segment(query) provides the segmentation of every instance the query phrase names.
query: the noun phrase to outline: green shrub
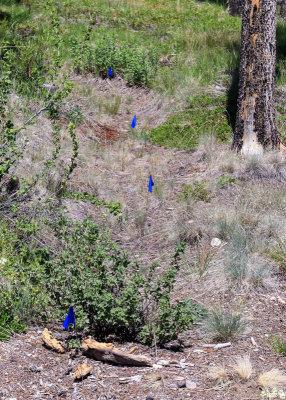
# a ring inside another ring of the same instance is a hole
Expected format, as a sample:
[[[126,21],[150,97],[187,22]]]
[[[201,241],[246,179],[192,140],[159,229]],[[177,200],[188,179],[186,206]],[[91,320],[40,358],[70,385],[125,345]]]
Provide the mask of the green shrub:
[[[108,334],[114,334],[139,340],[147,344],[155,343],[160,344],[176,338],[179,333],[189,328],[194,321],[202,316],[203,309],[189,300],[173,301],[172,297],[179,266],[180,256],[184,249],[184,245],[178,246],[168,270],[157,277],[158,264],[154,264],[143,274],[139,265],[130,261],[127,255],[110,239],[108,234],[100,232],[97,225],[89,220],[74,222],[62,217],[56,222],[52,221],[51,228],[55,229],[53,240],[58,243],[56,254],[47,248],[38,246],[33,240],[39,229],[36,220],[18,218],[15,229],[2,221],[0,233],[0,254],[2,254],[0,269],[0,275],[7,283],[1,289],[0,325],[2,329],[2,337],[8,338],[12,331],[23,331],[25,322],[53,320],[62,321],[70,305],[74,305],[78,329],[90,331],[98,338],[105,339]]]
[[[200,182],[196,182],[192,185],[183,184],[183,191],[182,193],[178,195],[179,200],[184,201],[188,203],[190,199],[197,200],[201,200],[206,202],[210,202],[211,201],[211,197],[203,181],[198,181]]]
[[[237,184],[238,182],[237,178],[232,178],[227,174],[219,177],[218,182],[221,187],[224,188],[228,186],[233,184]]]
[[[209,315],[206,321],[206,327],[208,331],[213,335],[216,340],[221,341],[227,341],[236,338],[245,331],[246,323],[240,314],[227,313],[219,312],[214,312]]]
[[[107,236],[99,232],[97,225],[88,220],[81,223],[74,223],[66,220],[62,220],[57,233],[58,238],[63,244],[63,250],[46,269],[45,286],[52,300],[52,307],[57,309],[54,316],[61,319],[69,306],[74,305],[77,318],[77,325],[79,329],[91,330],[97,338],[105,338],[109,333],[139,338],[145,342],[152,343],[155,334],[157,343],[163,343],[189,327],[199,313],[199,308],[188,301],[172,303],[171,296],[179,267],[178,262],[182,248],[178,248],[175,254],[173,263],[169,269],[162,277],[155,279],[154,274],[156,268],[155,264],[145,277],[141,272],[138,265],[130,262],[126,253],[122,252]]]
[[[90,37],[86,36],[83,42],[80,43],[73,39],[72,43],[72,47],[74,62],[74,67],[77,73],[92,73],[97,74],[104,78],[108,78],[108,69],[112,67],[113,76],[120,75],[125,78],[130,85],[137,86],[148,86],[153,78],[156,74],[159,65],[157,55],[154,48],[150,48],[148,51],[142,48],[138,49],[127,43],[118,44],[111,36],[106,36],[97,40],[95,47],[90,41]]]
[[[12,291],[8,287],[1,283],[0,288],[0,340],[8,340],[11,335],[15,332],[25,332],[25,324],[17,314],[17,301],[13,295]]]

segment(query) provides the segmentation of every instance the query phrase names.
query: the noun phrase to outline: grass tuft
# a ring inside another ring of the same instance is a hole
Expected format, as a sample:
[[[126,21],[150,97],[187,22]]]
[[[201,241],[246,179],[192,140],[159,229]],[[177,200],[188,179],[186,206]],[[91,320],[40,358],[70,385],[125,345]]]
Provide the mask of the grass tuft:
[[[208,375],[211,379],[220,383],[225,381],[227,378],[227,371],[224,365],[218,365],[214,366],[211,366],[208,371]]]
[[[211,335],[218,341],[222,342],[239,337],[244,331],[246,326],[246,322],[245,322],[240,314],[228,313],[218,312],[218,313],[214,312],[209,315],[206,321],[206,328]]]
[[[239,375],[239,377],[245,381],[247,381],[250,377],[253,371],[253,370],[249,355],[244,355],[246,356],[238,357],[237,358],[235,363],[233,366],[234,371]]]
[[[275,336],[271,336],[271,339],[269,343],[270,346],[274,351],[277,354],[284,356],[286,355],[286,342],[279,338]]]
[[[259,376],[257,382],[258,386],[264,388],[275,388],[286,385],[286,375],[281,371],[278,369],[274,368],[269,371],[265,372],[260,375]]]

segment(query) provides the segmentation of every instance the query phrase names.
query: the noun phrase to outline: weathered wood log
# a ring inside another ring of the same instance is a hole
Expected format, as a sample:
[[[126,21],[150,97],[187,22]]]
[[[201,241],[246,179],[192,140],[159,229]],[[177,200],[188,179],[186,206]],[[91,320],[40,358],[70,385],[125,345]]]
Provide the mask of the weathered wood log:
[[[150,358],[143,356],[134,355],[126,352],[124,352],[117,348],[111,343],[102,343],[98,342],[91,338],[83,340],[82,349],[84,354],[93,358],[100,361],[105,361],[114,363],[119,364],[137,366],[143,367],[144,366],[153,366]]]
[[[48,349],[53,350],[59,353],[64,353],[65,351],[61,344],[58,340],[54,338],[51,332],[50,332],[46,327],[42,333],[42,337],[43,343]]]
[[[82,364],[78,365],[73,375],[74,380],[79,380],[83,379],[88,376],[91,372],[92,371],[92,367],[87,364],[89,363],[85,362]]]

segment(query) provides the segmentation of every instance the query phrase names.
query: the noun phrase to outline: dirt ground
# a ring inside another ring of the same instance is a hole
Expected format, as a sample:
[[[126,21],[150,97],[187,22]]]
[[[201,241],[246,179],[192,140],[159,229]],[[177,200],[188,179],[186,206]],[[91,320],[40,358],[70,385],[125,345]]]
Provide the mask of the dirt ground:
[[[119,366],[88,359],[80,354],[76,355],[72,352],[64,354],[57,354],[45,348],[41,340],[42,327],[31,327],[26,335],[16,335],[0,346],[0,398],[21,400],[36,399],[76,399],[93,400],[115,399],[119,400],[146,399],[162,400],[181,399],[207,400],[216,399],[233,400],[260,399],[260,390],[257,385],[257,378],[260,373],[276,368],[285,371],[285,358],[276,356],[266,343],[270,334],[285,331],[285,324],[283,316],[285,312],[285,298],[263,293],[248,294],[248,317],[252,316],[251,330],[229,347],[216,350],[204,345],[209,344],[197,327],[187,332],[180,338],[185,347],[179,352],[163,349],[153,349],[134,343],[117,344],[123,350],[130,350],[135,344],[138,348],[135,354],[150,356],[156,366],[146,368]],[[231,366],[237,357],[249,354],[254,370],[250,379],[244,382],[234,372]],[[224,383],[215,382],[208,377],[209,366],[225,364],[230,374]],[[74,382],[72,376],[76,366],[86,360],[93,368],[91,375],[81,382]],[[60,339],[64,336],[59,328],[58,333],[54,328],[54,332]],[[184,384],[184,380],[191,389],[178,387]],[[285,288],[281,287],[280,295],[285,294]],[[121,384],[122,378],[131,378],[125,380]]]
[[[113,231],[113,238],[141,263],[148,265],[155,260],[161,262],[160,273],[168,263],[176,242],[183,239],[187,241],[187,248],[176,289],[176,299],[188,297],[208,308],[215,306],[239,311],[249,323],[241,338],[234,340],[230,346],[216,350],[205,345],[215,343],[199,323],[180,337],[181,351],[151,348],[135,343],[119,343],[118,347],[126,351],[137,345],[137,354],[150,356],[155,366],[143,368],[119,366],[88,359],[88,363],[93,367],[91,375],[81,382],[74,382],[72,375],[77,365],[86,360],[86,356],[72,352],[57,354],[45,348],[41,340],[42,326],[29,327],[27,334],[15,335],[7,342],[0,342],[0,399],[20,400],[33,399],[136,400],[182,400],[186,399],[201,400],[257,400],[263,397],[256,381],[260,373],[276,368],[285,373],[285,358],[276,355],[268,344],[271,334],[285,338],[285,281],[277,272],[276,266],[268,265],[274,271],[262,285],[255,287],[247,285],[237,288],[229,286],[223,271],[223,261],[226,241],[217,249],[210,247],[211,239],[217,235],[216,220],[220,213],[240,213],[251,222],[254,217],[246,208],[251,200],[259,215],[259,206],[267,214],[276,206],[274,214],[282,224],[285,219],[285,200],[284,183],[273,183],[274,177],[269,168],[266,184],[248,174],[246,179],[243,162],[226,147],[213,142],[211,137],[194,152],[186,152],[161,148],[148,143],[139,133],[144,126],[148,129],[162,123],[173,107],[171,98],[166,104],[156,95],[143,89],[128,88],[122,80],[110,81],[74,77],[76,87],[73,102],[81,106],[86,118],[78,129],[80,148],[79,166],[73,175],[71,185],[73,189],[90,192],[102,199],[121,202],[123,212],[122,221],[119,225],[117,217],[107,216],[104,220]],[[182,185],[205,180],[213,200],[209,203],[198,201],[186,204],[178,201],[178,194],[182,192]],[[84,203],[66,200],[68,214],[74,218],[81,219],[90,214],[100,224],[102,219],[101,212]],[[234,371],[232,366],[238,356],[249,355],[254,370],[249,380],[243,381]],[[197,243],[210,251],[211,263],[204,275],[200,277],[194,263],[198,248]],[[209,367],[224,365],[229,373],[225,382],[214,382],[208,375]],[[240,183],[222,190],[216,182],[224,171],[238,178]],[[107,104],[118,94],[122,97],[117,112],[113,115],[101,104]],[[137,138],[128,126],[136,112],[138,122]],[[60,326],[51,325],[52,332],[58,337],[64,339],[66,334]],[[30,138],[37,137],[44,124],[33,126]],[[155,184],[153,193],[148,193],[148,181],[151,173]],[[250,189],[253,196],[249,201],[244,199]],[[28,166],[36,163],[32,158],[25,161]],[[66,150],[68,155],[69,143],[66,137]],[[281,202],[276,193],[281,193]]]

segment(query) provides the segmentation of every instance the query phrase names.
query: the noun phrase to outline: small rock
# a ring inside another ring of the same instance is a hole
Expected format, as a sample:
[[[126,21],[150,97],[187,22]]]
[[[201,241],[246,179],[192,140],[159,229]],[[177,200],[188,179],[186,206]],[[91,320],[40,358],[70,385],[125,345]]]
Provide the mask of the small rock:
[[[29,370],[32,372],[37,373],[41,372],[41,368],[36,365],[32,364],[29,366]]]
[[[186,382],[185,378],[180,378],[182,377],[176,379],[176,383],[178,388],[182,388],[186,387]]]
[[[222,242],[221,241],[219,238],[213,238],[211,241],[211,246],[214,247],[220,247]]]
[[[163,360],[159,360],[155,363],[158,365],[167,366],[171,365],[170,364],[169,360],[165,360],[161,359]]]
[[[192,381],[187,379],[186,382],[186,388],[188,389],[192,389],[190,390],[195,389],[196,389],[197,385],[196,383]]]
[[[164,347],[165,349],[177,352],[178,351],[183,351],[184,347],[184,345],[181,341],[177,340],[175,340],[165,344]]]
[[[140,383],[142,376],[140,375],[134,375],[136,376],[128,377],[123,377],[119,378],[119,383],[123,384],[132,383],[130,382],[135,382]]]
[[[67,389],[65,388],[61,388],[58,393],[59,398],[60,397],[63,396],[67,394]]]
[[[98,386],[94,385],[90,387],[90,390],[94,393],[98,391]]]
[[[8,395],[8,391],[5,389],[0,389],[0,398],[6,398]]]
[[[153,395],[149,394],[146,396],[146,400],[154,400],[155,399]]]
[[[155,369],[159,369],[163,368],[163,366],[158,364],[154,364],[151,366]]]

